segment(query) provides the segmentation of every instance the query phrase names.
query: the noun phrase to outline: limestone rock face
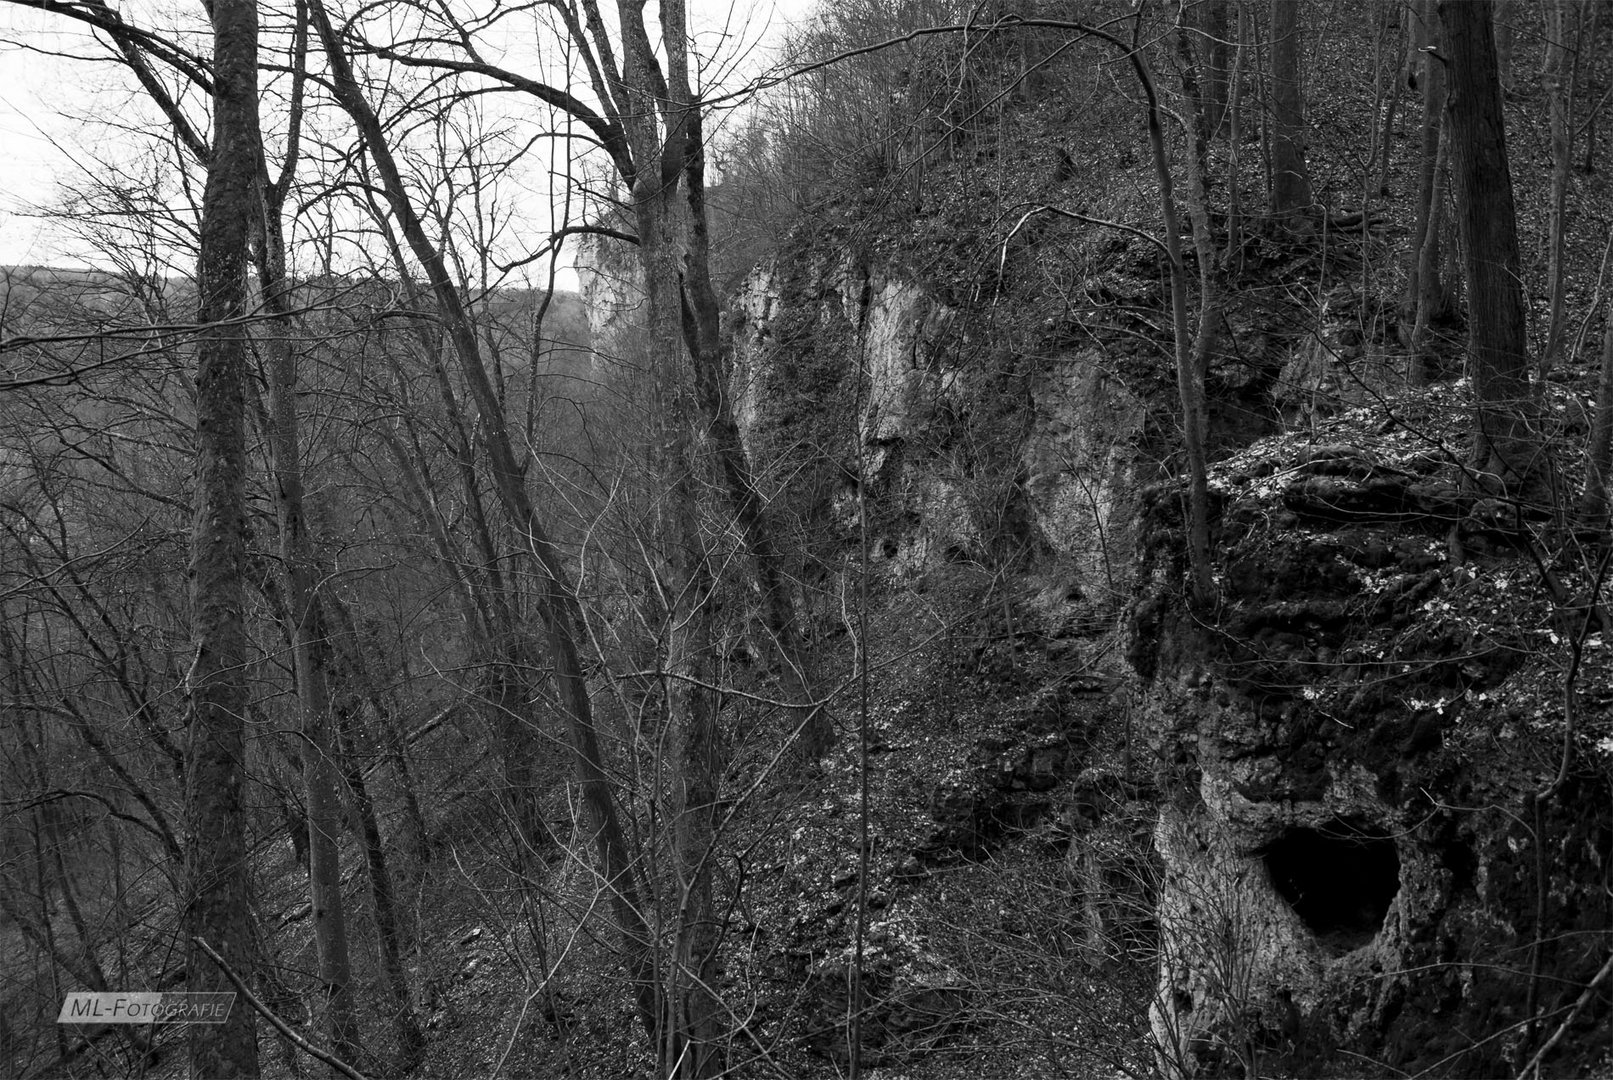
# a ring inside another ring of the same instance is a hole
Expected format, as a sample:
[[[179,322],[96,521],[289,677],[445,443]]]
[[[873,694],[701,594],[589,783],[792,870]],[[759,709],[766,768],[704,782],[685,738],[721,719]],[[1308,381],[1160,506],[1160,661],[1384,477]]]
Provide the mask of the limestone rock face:
[[[603,373],[631,354],[636,338],[649,319],[643,274],[635,248],[621,241],[590,233],[581,239],[575,261],[595,355],[596,373]]]
[[[1139,448],[1148,413],[1146,402],[1110,371],[1099,353],[1086,351],[1059,358],[1033,392],[1035,419],[1024,452],[1026,486],[1039,528],[1054,550],[1074,562],[1081,580],[1093,589],[1118,597],[1129,591],[1136,491],[1145,466]]]
[[[1129,582],[1131,525],[1143,456],[1138,451],[1148,414],[1145,399],[1093,349],[1055,351],[1022,366],[1010,401],[992,381],[1004,362],[984,355],[984,335],[974,333],[969,316],[902,276],[841,258],[809,266],[764,266],[751,274],[729,306],[733,351],[731,390],[740,429],[753,456],[764,462],[811,440],[837,468],[831,503],[843,525],[851,525],[858,482],[873,484],[882,509],[880,545],[892,573],[909,577],[944,559],[972,556],[1005,541],[1051,551],[1076,582],[1073,589],[1114,609]],[[985,414],[1001,413],[1001,445],[977,446]]]

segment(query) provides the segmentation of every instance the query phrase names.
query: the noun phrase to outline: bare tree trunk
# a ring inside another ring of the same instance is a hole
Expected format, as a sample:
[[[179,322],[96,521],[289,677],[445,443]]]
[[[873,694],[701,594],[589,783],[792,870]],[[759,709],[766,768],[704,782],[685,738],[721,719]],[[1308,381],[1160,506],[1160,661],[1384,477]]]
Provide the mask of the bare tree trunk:
[[[210,9],[214,34],[214,129],[202,210],[198,278],[200,338],[196,382],[196,480],[191,566],[193,633],[197,648],[189,675],[190,703],[186,803],[188,833],[184,914],[187,984],[190,991],[233,991],[227,976],[195,943],[202,938],[239,973],[250,971],[251,940],[243,786],[245,781],[246,641],[244,622],[245,479],[244,398],[245,366],[248,227],[254,215],[260,146],[257,116],[257,15],[254,0],[215,0]],[[224,1080],[258,1075],[255,1023],[250,1011],[237,1005],[224,1023],[189,1025],[191,1074]]]
[[[666,1054],[663,1067],[682,1080],[706,1080],[724,1075],[724,1029],[716,986],[716,956],[719,933],[713,910],[712,866],[715,850],[721,758],[718,752],[717,707],[708,672],[712,648],[711,573],[700,536],[692,483],[675,485],[673,512],[682,520],[675,543],[673,581],[678,599],[668,617],[667,697],[673,730],[674,822],[673,836],[678,889],[673,963],[665,978],[663,1000],[668,1013],[663,1033]],[[691,466],[699,459],[687,445],[678,456]]]
[[[1243,201],[1241,175],[1243,148],[1243,116],[1244,66],[1249,49],[1250,19],[1245,4],[1239,1],[1237,15],[1237,41],[1230,82],[1230,98],[1227,112],[1229,129],[1227,175],[1228,223],[1225,249],[1220,264],[1229,271],[1235,271],[1235,258],[1240,265],[1243,246]]]
[[[1440,41],[1438,10],[1436,0],[1417,0],[1411,15],[1414,27],[1412,49],[1419,62],[1416,68],[1423,104],[1423,115],[1420,133],[1419,181],[1416,212],[1410,248],[1411,260],[1405,306],[1408,313],[1415,313],[1424,296],[1434,298],[1435,313],[1442,315],[1450,300],[1438,276],[1440,195],[1438,190],[1446,97],[1445,61],[1428,50],[1436,50]],[[1425,249],[1433,251],[1430,274],[1423,274]]]
[[[1415,286],[1414,319],[1409,342],[1407,380],[1414,385],[1421,385],[1429,376],[1426,348],[1428,329],[1431,321],[1448,313],[1450,301],[1442,287],[1439,268],[1441,228],[1443,219],[1444,181],[1449,153],[1450,139],[1437,136],[1438,146],[1434,163],[1431,169],[1432,186],[1429,191],[1428,216],[1423,228],[1421,244],[1416,251],[1416,269],[1411,282]]]
[[[1520,428],[1529,403],[1526,331],[1514,204],[1497,73],[1490,0],[1441,0],[1439,6],[1450,59],[1448,116],[1454,184],[1462,242],[1470,329],[1469,363],[1475,401],[1473,464],[1505,490],[1530,470],[1528,442]]]
[[[1429,377],[1426,350],[1428,328],[1433,320],[1447,316],[1453,303],[1441,273],[1445,182],[1451,141],[1445,129],[1444,111],[1447,99],[1445,61],[1438,53],[1442,36],[1436,0],[1416,0],[1409,13],[1413,26],[1411,56],[1423,102],[1417,205],[1412,236],[1403,316],[1411,325],[1409,336],[1404,339],[1408,349],[1407,381],[1415,385]]]
[[[697,418],[712,437],[729,490],[753,519],[747,535],[763,583],[765,615],[779,649],[789,647],[788,610],[770,543],[722,385],[716,298],[710,287],[705,213],[701,113],[690,88],[683,0],[663,0],[661,12],[668,101],[655,101],[658,78],[648,40],[632,41],[643,32],[642,22],[628,28],[628,58],[624,73],[629,106],[636,118],[625,125],[639,171],[631,191],[648,291],[651,351],[656,360],[666,449],[660,461],[670,492],[667,526],[659,540],[668,551],[677,590],[669,617],[668,696],[676,753],[672,763],[676,793],[674,851],[679,887],[673,962],[664,989],[663,1070],[683,1080],[710,1080],[725,1071],[719,1003],[713,983],[717,934],[712,907],[711,873],[721,764],[717,741],[716,703],[707,687],[712,625],[709,601],[713,580],[699,526],[699,451],[690,435]],[[677,204],[680,183],[686,188],[684,205]],[[658,106],[665,141],[656,126]],[[680,261],[694,273],[680,273]]]
[[[1207,425],[1204,356],[1190,333],[1187,310],[1187,275],[1180,244],[1178,219],[1164,146],[1164,138],[1150,80],[1148,124],[1156,174],[1160,179],[1160,198],[1171,277],[1172,306],[1179,395],[1183,412],[1183,443],[1188,469],[1188,490],[1185,537],[1188,551],[1190,594],[1194,606],[1203,609],[1213,604],[1215,592],[1210,566],[1206,443]]]
[[[349,693],[346,707],[338,710],[340,717],[337,733],[346,786],[351,792],[360,826],[384,976],[391,1001],[393,1024],[399,1045],[399,1059],[395,1066],[398,1071],[408,1071],[417,1064],[425,1048],[425,1039],[414,1008],[403,957],[403,945],[392,877],[373,801],[369,793],[355,743],[354,733],[361,707],[359,695]]]
[[[1205,85],[1204,106],[1208,133],[1211,138],[1218,138],[1225,132],[1230,98],[1229,60],[1235,47],[1229,36],[1232,24],[1229,18],[1227,7],[1229,0],[1206,0],[1205,32],[1207,39],[1205,46]]]
[[[341,807],[329,675],[329,637],[316,585],[318,575],[304,511],[302,468],[296,405],[296,358],[293,349],[278,206],[272,194],[264,200],[258,262],[265,307],[280,324],[265,345],[269,352],[270,441],[282,566],[285,574],[287,611],[304,741],[302,756],[309,837],[309,889],[327,1032],[333,1054],[347,1062],[360,1060],[361,1052],[340,874]]]
[[[1599,94],[1596,77],[1597,66],[1593,58],[1586,66],[1587,99],[1594,103],[1586,120],[1584,136],[1585,154],[1580,167],[1587,175],[1595,173],[1595,151],[1597,144],[1597,123],[1606,99]],[[1581,41],[1588,41],[1593,55],[1597,46],[1601,17],[1603,13],[1601,5],[1594,5],[1588,13],[1589,24],[1581,34]]]
[[[1516,0],[1497,0],[1494,15],[1495,23],[1494,34],[1497,56],[1498,75],[1501,84],[1509,93],[1513,87],[1513,56],[1515,36],[1515,14]]]
[[[1549,205],[1548,240],[1548,324],[1545,348],[1539,362],[1542,377],[1561,359],[1565,333],[1565,223],[1572,154],[1573,130],[1572,101],[1574,78],[1568,61],[1570,25],[1579,26],[1579,5],[1563,0],[1546,0],[1546,52],[1541,81],[1548,98],[1552,165]]]
[[[1304,120],[1305,105],[1300,63],[1302,53],[1301,0],[1278,0],[1270,5],[1272,84],[1272,193],[1270,211],[1275,217],[1308,211],[1313,201],[1308,166],[1306,162]]]
[[[689,87],[687,73],[671,70],[672,91],[687,103],[683,172],[689,215],[682,294],[683,341],[690,354],[695,399],[727,489],[728,500],[755,564],[764,620],[787,687],[806,712],[802,725],[801,756],[809,761],[823,757],[833,743],[834,731],[828,712],[811,704],[815,689],[804,665],[804,654],[785,575],[784,559],[739,434],[725,380],[729,367],[729,339],[721,333],[719,305],[711,282],[709,220],[706,206],[705,147],[702,118]]]
[[[457,468],[463,501],[480,556],[479,568],[473,578],[454,562],[434,498],[424,499],[424,488],[415,483],[422,512],[432,519],[431,528],[443,562],[475,609],[466,613],[466,623],[477,646],[473,656],[483,673],[479,693],[484,721],[500,760],[504,781],[499,790],[500,800],[515,830],[518,865],[525,867],[531,855],[554,846],[554,837],[544,820],[535,786],[536,724],[529,705],[528,685],[523,673],[536,669],[515,616],[516,600],[503,571],[483,495],[470,424],[441,359],[440,342],[420,324],[416,326],[421,355],[430,365],[452,434],[450,446]],[[408,282],[409,266],[394,239],[384,214],[377,205],[374,209],[378,226],[385,230],[400,280]],[[417,480],[423,478],[407,460],[395,438],[392,447],[407,476]],[[412,285],[404,286],[412,302],[419,300]]]
[[[403,822],[404,847],[414,873],[430,859],[426,822],[408,759],[407,748],[394,713],[376,687],[375,680],[363,658],[364,651],[354,619],[338,595],[331,593],[328,597],[329,614],[336,629],[335,655],[342,682],[353,689],[355,698],[368,703],[374,715],[377,736],[404,807]]]

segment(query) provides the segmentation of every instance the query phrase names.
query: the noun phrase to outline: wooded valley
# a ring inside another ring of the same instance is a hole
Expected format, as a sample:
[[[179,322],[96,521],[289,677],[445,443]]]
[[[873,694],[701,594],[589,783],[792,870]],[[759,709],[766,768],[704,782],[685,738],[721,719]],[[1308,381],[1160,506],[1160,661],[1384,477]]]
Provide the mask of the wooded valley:
[[[0,269],[0,1069],[17,1077],[1051,1078],[1613,1076],[1613,533],[1613,190],[1607,179],[1613,6],[1603,0],[846,0],[764,33],[765,12],[599,0],[212,0],[189,8],[90,0],[7,0],[28,15],[4,41],[83,72],[80,167],[29,211],[72,240],[55,259]],[[59,1023],[64,1000],[75,992],[235,993],[223,1023]]]

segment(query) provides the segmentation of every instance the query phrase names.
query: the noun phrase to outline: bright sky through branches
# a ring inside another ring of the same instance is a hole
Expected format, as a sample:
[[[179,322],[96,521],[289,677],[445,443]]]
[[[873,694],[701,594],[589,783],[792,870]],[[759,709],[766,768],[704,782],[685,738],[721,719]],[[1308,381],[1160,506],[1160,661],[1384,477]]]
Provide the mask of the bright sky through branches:
[[[72,20],[0,0],[0,211],[0,265],[38,264],[85,267],[96,258],[70,230],[35,209],[62,205],[63,185],[73,185],[109,162],[138,173],[141,140],[119,129],[156,119],[126,69],[105,59],[107,52]],[[705,77],[731,89],[762,72],[782,31],[812,8],[812,0],[689,0],[696,52]],[[165,0],[140,0],[114,6],[139,26],[151,28],[173,25],[201,26],[200,3],[174,5]],[[542,206],[528,210],[534,219],[543,215]],[[181,264],[174,269],[188,273],[194,268]],[[648,24],[658,25],[652,11]]]

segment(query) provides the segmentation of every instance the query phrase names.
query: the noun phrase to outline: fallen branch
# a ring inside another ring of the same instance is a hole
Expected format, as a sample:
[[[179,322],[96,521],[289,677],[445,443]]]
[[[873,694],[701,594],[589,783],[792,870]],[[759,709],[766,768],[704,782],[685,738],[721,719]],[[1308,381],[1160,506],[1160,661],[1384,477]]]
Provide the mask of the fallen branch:
[[[251,1007],[297,1047],[318,1060],[341,1072],[352,1080],[369,1080],[365,1075],[334,1056],[316,1046],[293,1030],[271,1010],[249,989],[241,978],[229,965],[206,941],[199,937],[192,937],[193,942],[214,961]]]
[[[1526,1080],[1532,1074],[1538,1075],[1538,1069],[1543,1059],[1562,1039],[1569,1028],[1593,998],[1599,985],[1613,970],[1613,954],[1610,954],[1607,960],[1584,990],[1567,1016],[1551,1036],[1534,1055],[1529,1062],[1517,1075],[1517,1080]]]

